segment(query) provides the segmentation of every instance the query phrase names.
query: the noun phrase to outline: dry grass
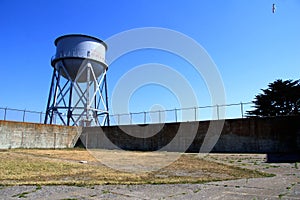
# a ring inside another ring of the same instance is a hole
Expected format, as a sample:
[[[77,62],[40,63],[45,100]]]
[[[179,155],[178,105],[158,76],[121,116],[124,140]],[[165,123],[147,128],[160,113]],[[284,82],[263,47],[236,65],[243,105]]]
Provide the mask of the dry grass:
[[[22,185],[26,184],[55,185],[59,184],[72,185],[116,184],[143,184],[147,183],[156,184],[179,183],[197,183],[220,180],[226,180],[242,178],[263,177],[269,175],[260,172],[239,168],[201,159],[192,154],[185,154],[172,164],[154,172],[131,173],[118,171],[105,166],[98,161],[87,151],[83,149],[57,150],[20,149],[19,149],[0,152],[0,184],[5,185]],[[125,152],[126,155],[131,155],[144,160],[142,152]],[[89,162],[85,164],[79,163],[80,160],[85,160]],[[102,151],[109,154],[115,151]],[[157,156],[152,157],[154,163]],[[152,153],[147,153],[148,156]]]

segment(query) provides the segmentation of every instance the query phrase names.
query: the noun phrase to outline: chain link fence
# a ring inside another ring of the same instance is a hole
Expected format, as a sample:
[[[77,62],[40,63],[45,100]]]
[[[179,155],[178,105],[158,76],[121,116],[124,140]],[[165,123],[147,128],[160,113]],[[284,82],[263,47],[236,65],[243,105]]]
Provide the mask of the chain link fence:
[[[254,103],[250,102],[242,103],[221,105],[203,106],[198,107],[182,108],[178,109],[178,108],[166,110],[149,111],[139,112],[135,112],[119,114],[114,114],[110,115],[110,125],[146,124],[161,123],[184,122],[192,121],[211,120],[224,119],[221,118],[219,113],[222,109],[226,108],[226,119],[237,118],[244,118],[246,110],[250,110]],[[43,112],[9,108],[7,107],[0,107],[0,120],[16,121],[27,122],[40,123],[44,123],[45,113]],[[53,122],[56,124],[56,121]]]

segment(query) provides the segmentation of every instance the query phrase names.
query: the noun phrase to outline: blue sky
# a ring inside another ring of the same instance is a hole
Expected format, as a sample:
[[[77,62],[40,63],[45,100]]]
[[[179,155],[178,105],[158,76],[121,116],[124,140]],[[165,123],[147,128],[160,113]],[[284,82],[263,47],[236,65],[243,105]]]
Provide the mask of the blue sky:
[[[86,1],[82,0],[48,1],[34,1],[0,0],[0,35],[1,77],[0,82],[1,88],[0,107],[7,107],[41,111],[45,110],[52,72],[50,61],[51,57],[55,52],[54,40],[59,36],[71,33],[79,33],[91,35],[104,40],[120,32],[135,28],[150,27],[161,27],[171,29],[182,33],[192,38],[205,48],[217,66],[222,78],[226,92],[226,103],[235,103],[252,101],[255,95],[259,93],[261,88],[266,88],[267,84],[277,79],[299,79],[300,55],[300,0],[191,0],[187,1],[171,0],[146,0]],[[148,50],[141,52],[132,52],[113,63],[108,72],[108,84],[110,96],[118,80],[131,69],[141,64],[153,62],[166,64],[172,67],[189,80],[192,86],[197,93],[198,107],[211,104],[205,84],[201,76],[195,75],[193,68],[183,60],[167,53],[153,50]],[[130,112],[149,110],[154,104],[159,104],[168,109],[178,107],[178,101],[172,93],[165,88],[154,85],[150,85],[141,88],[134,93],[129,103]],[[271,13],[273,2],[277,8],[276,13]]]

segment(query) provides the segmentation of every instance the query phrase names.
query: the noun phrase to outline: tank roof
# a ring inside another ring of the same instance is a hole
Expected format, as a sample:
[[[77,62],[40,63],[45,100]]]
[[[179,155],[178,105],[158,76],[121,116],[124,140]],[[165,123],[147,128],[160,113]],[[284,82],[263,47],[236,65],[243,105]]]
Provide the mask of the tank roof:
[[[77,36],[89,38],[96,40],[100,43],[102,43],[105,47],[107,50],[107,44],[105,42],[98,38],[92,36],[81,34],[66,34],[68,35],[63,35],[57,38],[56,38],[54,42],[55,46],[57,46],[58,41],[64,38],[68,37],[72,37],[76,36],[75,37]]]

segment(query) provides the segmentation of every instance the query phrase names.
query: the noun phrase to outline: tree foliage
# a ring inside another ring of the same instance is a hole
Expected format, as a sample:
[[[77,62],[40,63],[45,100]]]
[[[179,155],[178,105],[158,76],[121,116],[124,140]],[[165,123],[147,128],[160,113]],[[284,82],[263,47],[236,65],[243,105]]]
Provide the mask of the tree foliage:
[[[300,114],[300,80],[292,81],[294,80],[284,80],[279,79],[269,84],[267,89],[262,89],[262,94],[256,95],[253,102],[255,105],[255,109],[251,111],[247,111],[248,116],[256,116],[260,117],[275,116],[298,115]]]

